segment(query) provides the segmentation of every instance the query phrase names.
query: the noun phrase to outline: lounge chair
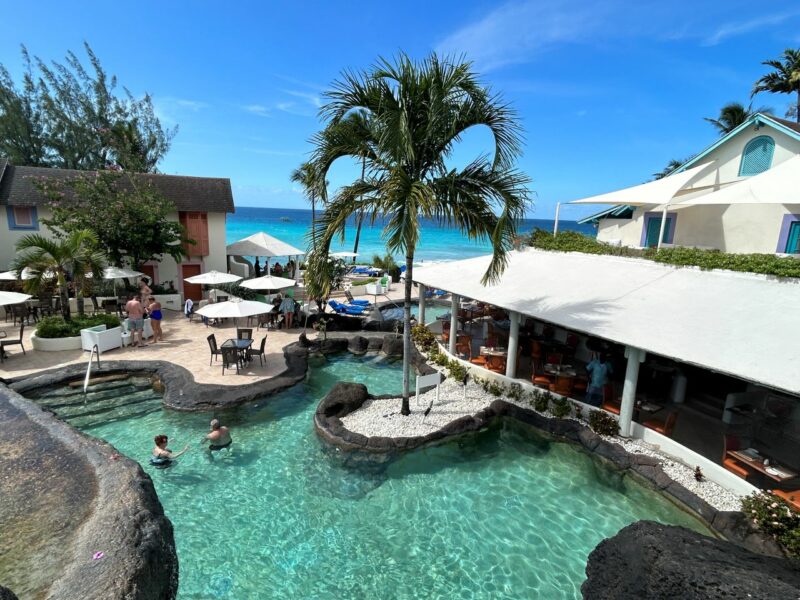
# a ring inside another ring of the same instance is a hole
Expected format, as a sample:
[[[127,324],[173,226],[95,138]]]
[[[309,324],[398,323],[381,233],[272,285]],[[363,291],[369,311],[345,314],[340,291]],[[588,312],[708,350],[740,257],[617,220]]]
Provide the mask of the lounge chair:
[[[355,306],[351,305],[343,304],[331,298],[328,303],[335,312],[341,314],[353,315],[354,316],[362,315],[366,309],[362,306]]]
[[[265,335],[262,340],[260,345],[258,349],[249,348],[247,351],[248,358],[251,360],[256,356],[258,356],[260,361],[261,366],[263,366],[265,358],[265,347],[267,336]]]
[[[352,294],[349,290],[345,290],[345,296],[347,299],[349,304],[355,306],[362,306],[367,307],[371,305],[370,301],[366,299],[355,299]]]
[[[5,353],[5,349],[7,346],[18,345],[22,348],[23,354],[26,354],[23,343],[23,336],[25,324],[21,322],[20,327],[19,339],[3,339],[0,343],[0,363],[4,360]],[[5,332],[2,332],[5,337]]]

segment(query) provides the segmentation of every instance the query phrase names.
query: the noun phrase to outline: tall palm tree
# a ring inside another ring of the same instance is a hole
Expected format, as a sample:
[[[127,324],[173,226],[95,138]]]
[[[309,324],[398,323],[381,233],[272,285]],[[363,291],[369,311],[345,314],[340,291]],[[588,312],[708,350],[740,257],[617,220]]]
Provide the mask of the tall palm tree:
[[[726,135],[738,127],[753,115],[759,113],[771,113],[772,109],[768,107],[761,107],[755,110],[752,109],[752,103],[746,107],[742,104],[737,102],[732,102],[723,106],[717,119],[709,118],[703,118],[717,128],[721,136]]]
[[[756,81],[752,90],[751,97],[762,91],[776,93],[797,94],[795,105],[787,113],[787,117],[793,115],[798,123],[800,123],[800,48],[796,49],[789,48],[785,50],[780,60],[773,60],[763,61],[762,64],[771,67],[775,70],[766,74]]]
[[[302,186],[305,193],[311,204],[312,216],[312,229],[316,225],[316,199],[315,176],[313,172],[313,165],[309,162],[304,162],[296,169],[291,173],[290,177],[291,181]]]
[[[12,268],[19,273],[26,267],[33,276],[23,282],[25,291],[32,294],[37,294],[55,284],[58,289],[61,300],[62,315],[66,321],[70,319],[68,287],[71,281],[76,290],[85,290],[89,284],[86,279],[91,278],[97,281],[102,277],[102,272],[106,263],[105,256],[97,247],[98,240],[96,234],[89,230],[79,230],[71,233],[63,239],[54,240],[38,234],[27,235],[19,240],[16,245],[17,256]]]
[[[685,163],[689,159],[681,160],[675,159],[671,159],[667,164],[662,170],[658,172],[653,174],[653,179],[656,180],[661,179],[669,175],[678,168]]]
[[[512,249],[518,223],[529,203],[528,177],[513,167],[521,151],[521,127],[513,109],[479,83],[470,63],[441,59],[435,53],[417,63],[402,54],[393,63],[381,58],[368,72],[346,72],[326,95],[328,101],[320,110],[328,125],[313,138],[315,148],[312,157],[320,186],[333,161],[344,156],[365,158],[365,176],[338,190],[313,232],[320,254],[327,252],[333,237],[342,235],[349,216],[363,212],[373,225],[379,217],[385,218],[384,234],[389,252],[405,255],[404,350],[402,415],[409,415],[411,337],[410,332],[413,257],[420,238],[420,218],[429,218],[460,229],[470,240],[490,240],[494,253],[483,279],[484,283],[498,280],[508,261],[507,252]],[[493,158],[482,155],[462,169],[450,169],[445,163],[467,128],[481,125],[488,127],[494,137]]]

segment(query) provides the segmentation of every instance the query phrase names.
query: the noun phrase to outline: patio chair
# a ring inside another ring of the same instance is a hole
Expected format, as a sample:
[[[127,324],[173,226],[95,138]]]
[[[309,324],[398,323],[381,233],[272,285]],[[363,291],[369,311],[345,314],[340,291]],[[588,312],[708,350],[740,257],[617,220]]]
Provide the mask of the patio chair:
[[[370,301],[366,299],[355,299],[349,289],[345,289],[345,296],[347,299],[349,304],[356,306],[362,306],[367,307],[371,305]]]
[[[471,361],[471,343],[468,341],[458,341],[455,348],[456,352],[456,355],[460,358]]]
[[[239,361],[240,357],[238,348],[235,347],[221,348],[222,362],[222,375],[224,375],[226,367],[228,370],[235,368],[238,375],[239,373]]]
[[[237,328],[237,339],[248,340],[253,339],[253,328]]]
[[[250,348],[247,351],[248,358],[251,360],[256,356],[258,356],[262,367],[266,358],[265,353],[265,345],[267,340],[267,336],[265,335],[262,340],[260,345],[258,349]]]
[[[13,318],[13,325],[16,325],[19,320],[20,323],[27,322],[29,314],[28,308],[23,304],[19,305],[13,305],[11,310]]]
[[[481,355],[478,356],[470,358],[470,363],[474,364],[483,368],[486,368],[487,360],[485,356]]]
[[[734,458],[727,455],[728,451],[737,450],[741,449],[741,442],[739,437],[734,435],[725,435],[722,459],[722,465],[726,470],[743,479],[747,480],[751,473],[745,466]]]
[[[531,357],[534,369],[540,366],[542,359],[543,355],[543,351],[541,342],[537,340],[531,340]]]
[[[21,323],[20,328],[19,339],[3,339],[0,343],[0,362],[4,361],[5,349],[7,346],[18,345],[22,348],[23,354],[26,354],[23,343],[23,336],[25,325],[25,323]]]
[[[672,434],[678,414],[677,411],[672,411],[667,417],[665,421],[649,420],[641,423],[646,427],[668,437]]]
[[[534,386],[550,390],[550,386],[553,382],[553,378],[548,375],[540,370],[538,366],[534,365],[534,368],[531,380]]]
[[[546,363],[553,365],[558,365],[562,364],[563,359],[563,355],[560,353],[548,353],[546,357]]]
[[[550,391],[559,394],[559,395],[569,397],[572,393],[574,378],[569,376],[557,375],[554,383],[549,386]]]
[[[800,512],[800,490],[786,491],[785,490],[773,489],[772,493],[787,502],[794,511]]]
[[[216,360],[216,357],[222,354],[221,350],[218,348],[216,339],[215,334],[210,334],[207,338],[211,354],[209,364],[211,367],[212,360]]]
[[[491,371],[496,373],[505,374],[506,368],[506,358],[501,356],[495,356],[491,355],[487,357],[487,364],[486,368]]]

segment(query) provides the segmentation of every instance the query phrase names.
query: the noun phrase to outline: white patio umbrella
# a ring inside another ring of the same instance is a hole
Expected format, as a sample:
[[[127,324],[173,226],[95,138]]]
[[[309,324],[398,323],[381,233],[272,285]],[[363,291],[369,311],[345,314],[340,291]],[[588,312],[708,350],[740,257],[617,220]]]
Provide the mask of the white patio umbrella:
[[[129,269],[118,267],[108,266],[103,271],[103,279],[109,280],[116,279],[122,279],[142,276],[146,275],[144,273]]]
[[[0,291],[0,306],[11,305],[16,304],[27,301],[31,298],[31,295],[14,292],[10,292]]]
[[[242,279],[242,277],[235,275],[212,270],[201,274],[184,279],[184,281],[194,284],[217,285],[236,282]]]
[[[196,311],[196,314],[209,318],[231,318],[246,317],[269,313],[274,309],[273,305],[261,302],[236,299],[232,299],[227,301],[209,304]]]
[[[260,277],[243,281],[240,285],[245,288],[257,290],[275,290],[293,287],[296,283],[294,280],[270,275]]]
[[[21,277],[18,278],[15,272],[11,270],[4,272],[0,273],[0,280],[13,281],[20,279],[23,280],[28,280],[34,277],[29,267],[26,267],[22,270]]]

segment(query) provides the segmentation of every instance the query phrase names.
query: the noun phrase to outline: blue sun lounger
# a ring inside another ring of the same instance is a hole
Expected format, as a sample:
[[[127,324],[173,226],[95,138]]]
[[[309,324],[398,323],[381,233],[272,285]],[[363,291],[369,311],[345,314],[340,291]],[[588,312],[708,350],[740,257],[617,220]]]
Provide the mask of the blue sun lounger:
[[[355,316],[363,314],[366,308],[362,306],[354,306],[341,303],[335,300],[331,299],[328,303],[335,312],[341,314],[353,315]]]

